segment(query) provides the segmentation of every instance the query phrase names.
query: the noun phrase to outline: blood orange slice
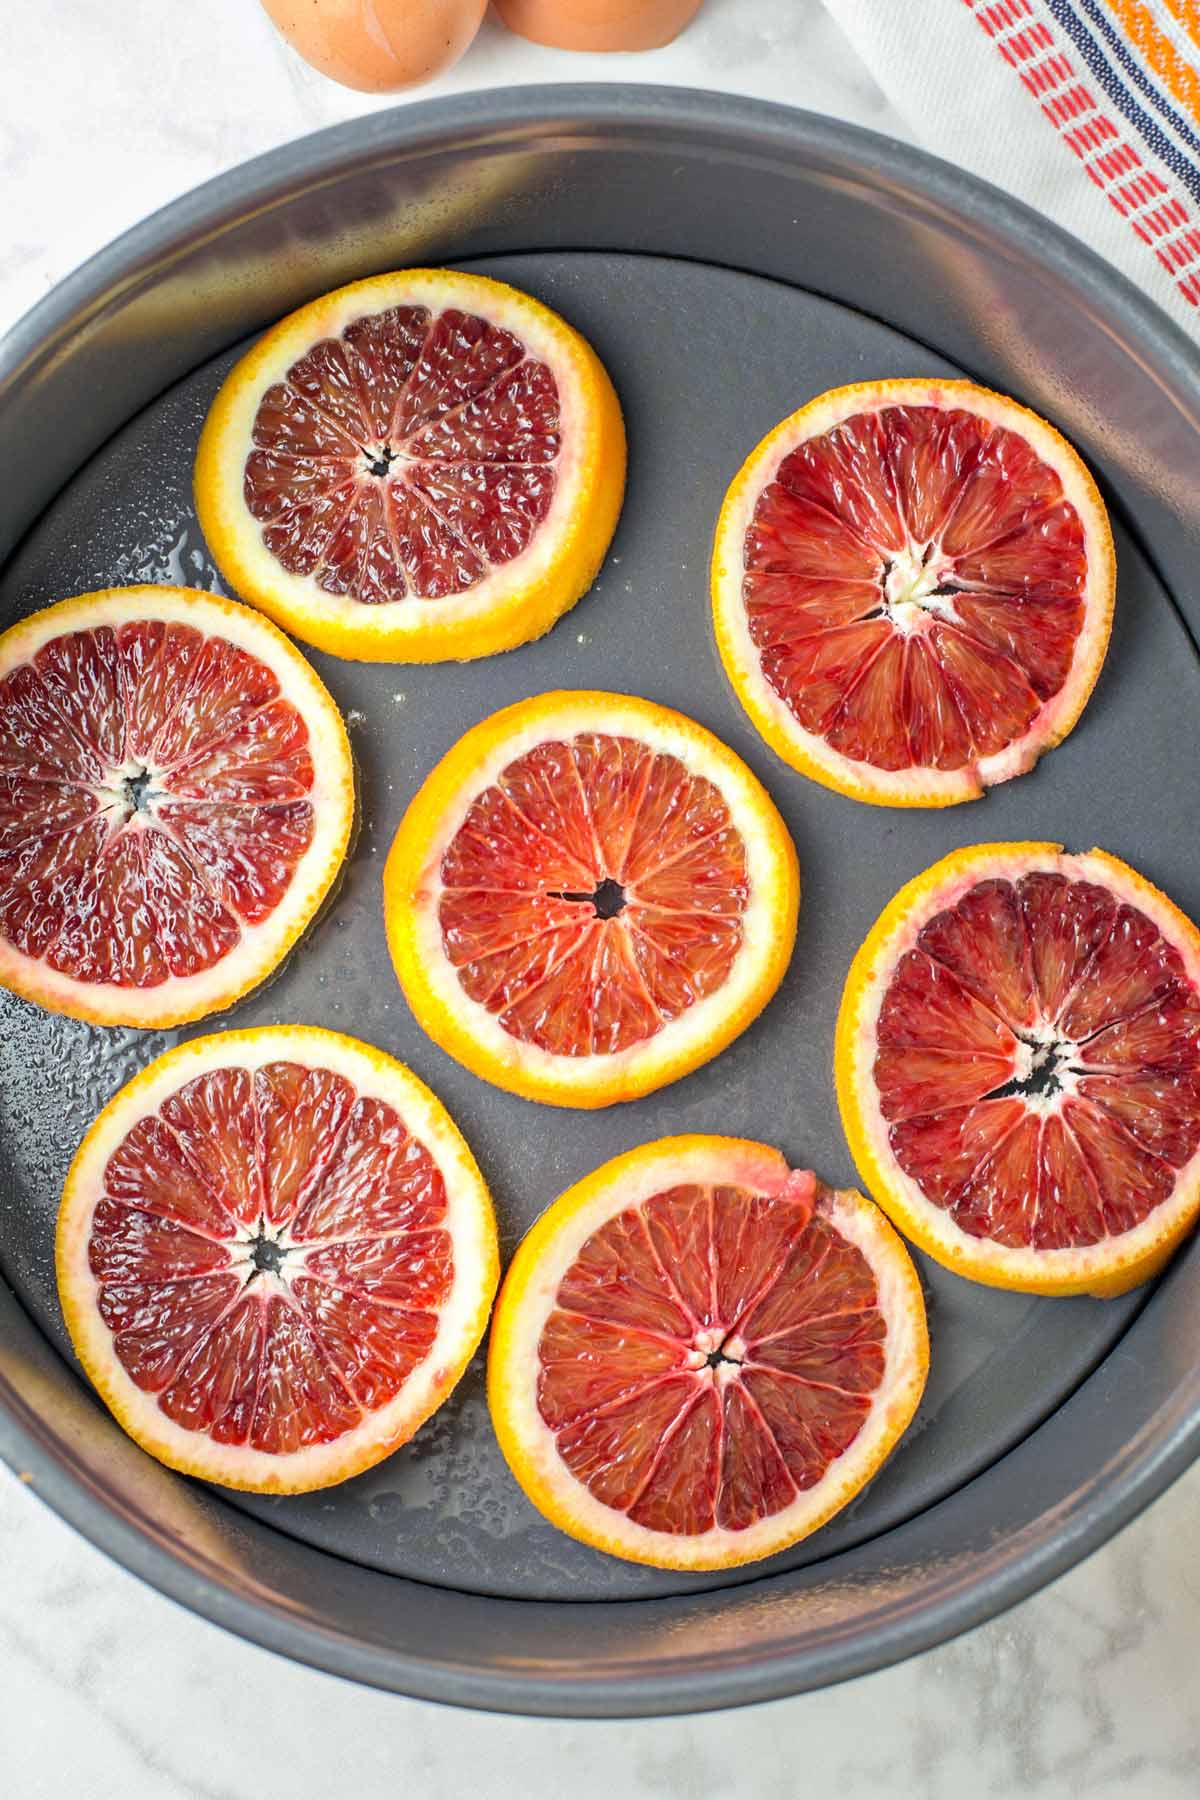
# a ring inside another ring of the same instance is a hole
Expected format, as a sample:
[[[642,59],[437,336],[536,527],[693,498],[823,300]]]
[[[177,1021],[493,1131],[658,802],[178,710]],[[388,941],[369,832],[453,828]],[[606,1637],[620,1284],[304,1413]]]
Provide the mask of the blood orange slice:
[[[722,1137],[691,1136],[662,1140],[618,1156],[564,1194],[531,1229],[514,1258],[494,1314],[488,1373],[489,1401],[499,1440],[517,1480],[540,1511],[575,1538],[629,1560],[682,1569],[718,1569],[770,1555],[814,1531],[860,1491],[894,1447],[915,1413],[927,1372],[928,1344],[920,1285],[905,1249],[877,1209],[855,1192],[833,1192],[765,1146]]]
[[[469,731],[436,766],[412,802],[394,841],[385,872],[385,906],[391,956],[412,1009],[430,1037],[480,1076],[526,1097],[563,1105],[597,1107],[645,1094],[713,1057],[758,1014],[782,979],[795,938],[799,885],[794,848],[769,796],[735,755],[694,721],[644,700],[593,692],[558,692],[509,706]]]
[[[237,591],[302,639],[334,654],[364,660],[423,662],[480,657],[542,635],[592,584],[615,528],[624,485],[625,439],[619,404],[602,364],[578,332],[534,299],[480,275],[413,269],[360,282],[311,302],[268,332],[227,376],[204,425],[196,465],[196,503],[201,526],[220,569]]]
[[[121,1425],[146,1450],[173,1468],[233,1487],[265,1492],[300,1492],[337,1483],[379,1461],[411,1436],[454,1387],[482,1336],[499,1271],[490,1197],[468,1149],[437,1098],[402,1065],[363,1043],[320,1029],[286,1026],[217,1034],[183,1044],[155,1061],[114,1097],[84,1138],[67,1177],[58,1221],[56,1270],[64,1315],[80,1362]]]
[[[739,698],[764,737],[787,762],[824,784],[859,799],[897,806],[938,806],[979,797],[987,787],[1026,771],[1072,729],[1091,691],[1107,649],[1115,586],[1112,537],[1102,499],[1078,455],[1048,423],[1004,397],[962,381],[886,379],[824,393],[773,430],[751,454],[727,494],[717,528],[712,570],[715,629],[722,659]]]
[[[80,596],[33,615],[0,636],[0,984],[53,1010],[100,1023],[160,1027],[202,1017],[231,1003],[270,974],[312,918],[342,864],[354,815],[353,769],[346,734],[336,706],[312,669],[276,628],[247,608],[214,596],[166,587],[133,587]]]
[[[860,1171],[877,1200],[910,1238],[944,1264],[980,1282],[1046,1294],[1119,1294],[1157,1273],[1200,1214],[1200,932],[1136,871],[1101,851],[1071,856],[1052,843],[988,844],[953,853],[902,889],[869,934],[849,972],[837,1029],[837,1083],[844,1125]]]

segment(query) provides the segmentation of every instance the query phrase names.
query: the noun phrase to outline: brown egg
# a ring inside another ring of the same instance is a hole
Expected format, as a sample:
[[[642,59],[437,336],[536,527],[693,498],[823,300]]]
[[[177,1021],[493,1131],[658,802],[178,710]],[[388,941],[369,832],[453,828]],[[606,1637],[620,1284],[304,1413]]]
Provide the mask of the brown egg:
[[[508,28],[538,43],[562,49],[596,51],[638,51],[658,48],[672,41],[697,12],[703,0],[496,0],[497,9]]]
[[[475,37],[487,6],[487,0],[261,0],[266,12],[293,49],[320,73],[348,87],[370,92],[391,91],[426,81],[455,63]]]

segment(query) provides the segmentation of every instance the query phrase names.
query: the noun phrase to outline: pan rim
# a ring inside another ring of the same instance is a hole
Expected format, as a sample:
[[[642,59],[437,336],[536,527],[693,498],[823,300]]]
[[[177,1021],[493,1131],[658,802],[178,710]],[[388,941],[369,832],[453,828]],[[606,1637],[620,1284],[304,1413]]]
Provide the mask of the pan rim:
[[[263,1646],[330,1672],[417,1697],[492,1710],[558,1716],[632,1717],[705,1710],[765,1700],[843,1680],[924,1650],[1004,1610],[1089,1554],[1160,1493],[1200,1452],[1200,1370],[1144,1422],[1120,1467],[1082,1488],[1052,1516],[1005,1535],[965,1573],[950,1562],[926,1582],[922,1598],[881,1606],[878,1621],[841,1635],[814,1636],[755,1660],[709,1657],[648,1673],[551,1676],[545,1668],[506,1671],[433,1661],[347,1635],[238,1588],[219,1567],[171,1548],[163,1534],[95,1490],[63,1434],[55,1432],[0,1370],[0,1453],[69,1524],[124,1566],[188,1608]],[[414,103],[326,129],[242,164],[154,213],[93,256],[17,321],[0,345],[0,393],[35,373],[114,293],[157,279],[175,258],[254,208],[268,208],[377,162],[547,131],[555,125],[701,136],[708,155],[739,153],[853,168],[861,181],[898,185],[931,215],[986,236],[1048,272],[1109,331],[1137,344],[1147,373],[1200,434],[1200,350],[1131,283],[1040,214],[946,163],[881,135],[781,106],[697,90],[598,84],[530,87]],[[1110,1363],[1161,1299],[1157,1292],[1112,1352]],[[1060,1420],[1072,1401],[1001,1461],[1017,1455]],[[793,1575],[723,1591],[728,1600],[752,1587],[797,1583]],[[591,1604],[672,1609],[671,1600]],[[58,1362],[13,1297],[14,1314]],[[805,1573],[836,1579],[837,1557]],[[953,1493],[925,1516],[941,1514],[959,1499]]]

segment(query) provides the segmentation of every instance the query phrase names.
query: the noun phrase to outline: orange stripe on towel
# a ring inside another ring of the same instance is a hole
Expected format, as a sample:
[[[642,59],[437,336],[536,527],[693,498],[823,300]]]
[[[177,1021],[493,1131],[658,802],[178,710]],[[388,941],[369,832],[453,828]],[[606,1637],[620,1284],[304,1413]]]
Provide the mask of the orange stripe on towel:
[[[1166,8],[1182,25],[1200,51],[1200,14],[1197,10],[1195,0],[1162,0]]]
[[[1200,125],[1200,72],[1182,57],[1140,0],[1106,0],[1106,4],[1116,17],[1129,41],[1178,102],[1188,110],[1194,122]],[[1194,3],[1190,9],[1181,8],[1178,14],[1194,36],[1196,28]],[[1190,24],[1184,15],[1188,9],[1194,15]],[[1174,0],[1166,1],[1175,12]]]

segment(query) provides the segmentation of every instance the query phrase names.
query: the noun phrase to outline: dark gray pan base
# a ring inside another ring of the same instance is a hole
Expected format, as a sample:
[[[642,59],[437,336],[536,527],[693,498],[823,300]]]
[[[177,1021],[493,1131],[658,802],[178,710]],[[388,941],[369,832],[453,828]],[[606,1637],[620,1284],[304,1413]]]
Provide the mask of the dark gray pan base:
[[[1132,542],[1122,537],[1119,623],[1106,677],[1075,735],[1031,774],[980,802],[941,813],[893,813],[833,796],[784,766],[764,747],[733,697],[713,648],[706,591],[707,548],[723,491],[745,454],[779,418],[828,386],[871,376],[962,373],[871,318],[778,283],[681,260],[574,253],[492,259],[478,266],[559,308],[598,348],[622,393],[631,447],[628,500],[611,554],[592,593],[540,643],[492,660],[441,667],[380,667],[313,656],[349,722],[361,776],[362,828],[344,886],[317,927],[265,992],[182,1034],[115,1033],[68,1024],[9,999],[0,1100],[28,1182],[24,1213],[30,1233],[4,1249],[9,1276],[42,1325],[64,1342],[53,1290],[52,1226],[64,1160],[114,1085],[169,1043],[219,1026],[302,1021],[354,1032],[411,1064],[448,1103],[493,1184],[506,1251],[560,1190],[619,1149],[677,1131],[710,1130],[766,1140],[836,1184],[856,1183],[831,1096],[832,1031],[843,975],[875,913],[904,881],[950,847],[987,838],[1043,837],[1083,848],[1098,842],[1159,868],[1177,833],[1169,793],[1132,838],[1113,843],[1109,774],[1133,735],[1164,762],[1183,737],[1193,757],[1200,746],[1200,671],[1160,585]],[[747,1035],[706,1069],[644,1101],[593,1115],[541,1108],[483,1085],[425,1039],[397,988],[386,951],[379,888],[382,861],[404,808],[436,757],[483,714],[533,692],[583,685],[641,694],[689,712],[730,742],[768,784],[796,840],[802,862],[802,923],[793,965],[777,998]],[[749,1578],[689,1577],[631,1566],[576,1545],[538,1517],[509,1476],[490,1430],[480,1364],[409,1448],[329,1494],[233,1502],[316,1546],[391,1573],[514,1598],[624,1598],[677,1593]],[[767,1566],[793,1568],[875,1536],[952,1491],[1028,1433],[1099,1362],[1142,1300],[1046,1302],[967,1285],[923,1259],[932,1330],[931,1382],[915,1428],[871,1490],[825,1530]],[[0,592],[14,615],[83,589],[141,579],[221,586],[195,521],[189,484],[198,425],[233,356],[225,355],[177,385],[115,437],[58,498],[9,569]],[[63,1034],[69,1067],[89,1069],[86,1082],[63,1084]],[[1182,756],[1175,763],[1180,787],[1192,779]],[[53,1104],[29,1106],[40,1089]]]

